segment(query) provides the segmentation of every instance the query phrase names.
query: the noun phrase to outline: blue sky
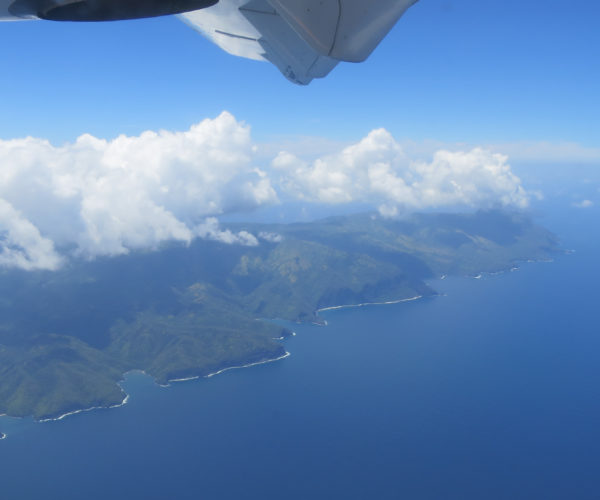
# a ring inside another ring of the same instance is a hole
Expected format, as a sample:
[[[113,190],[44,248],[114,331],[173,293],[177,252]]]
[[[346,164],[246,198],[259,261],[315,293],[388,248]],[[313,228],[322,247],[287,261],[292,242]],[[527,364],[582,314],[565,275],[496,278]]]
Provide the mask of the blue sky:
[[[224,53],[175,18],[167,18],[102,24],[34,22],[4,23],[0,25],[0,42],[3,47],[4,75],[0,82],[3,98],[0,137],[5,139],[30,135],[47,138],[56,144],[73,140],[84,132],[108,139],[122,133],[134,135],[146,129],[184,130],[192,124],[226,110],[252,126],[253,139],[264,142],[283,136],[318,136],[341,141],[358,140],[375,127],[384,127],[400,140],[482,143],[499,143],[521,141],[575,142],[587,147],[599,147],[600,123],[600,31],[598,25],[600,6],[595,1],[507,1],[503,2],[422,0],[409,11],[365,64],[340,64],[327,78],[304,88],[291,85],[270,65],[236,58]]]

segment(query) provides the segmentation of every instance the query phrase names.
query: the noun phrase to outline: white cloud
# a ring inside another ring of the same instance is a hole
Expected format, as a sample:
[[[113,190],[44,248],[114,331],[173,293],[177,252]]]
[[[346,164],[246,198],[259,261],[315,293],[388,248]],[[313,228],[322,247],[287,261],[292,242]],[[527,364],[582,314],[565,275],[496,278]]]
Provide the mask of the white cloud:
[[[26,270],[41,269],[55,270],[61,265],[62,259],[56,252],[52,241],[41,236],[37,228],[27,220],[7,202],[0,199],[0,265],[21,268]]]
[[[283,237],[281,234],[270,232],[266,232],[262,231],[258,234],[259,238],[272,243],[279,243],[283,241]]]
[[[579,202],[573,203],[573,207],[574,206],[578,208],[590,208],[594,206],[594,202],[588,199],[585,199]]]
[[[234,233],[229,230],[221,230],[217,219],[213,217],[209,217],[202,223],[197,225],[194,229],[194,234],[199,237],[216,241],[228,244],[238,244],[246,246],[256,246],[259,244],[257,238],[247,231],[241,231],[237,233]]]
[[[132,249],[154,247],[166,240],[190,241],[198,236],[236,243],[255,244],[256,239],[250,235],[242,236],[210,229],[212,222],[200,223],[204,218],[225,213],[248,210],[277,201],[277,196],[266,173],[252,167],[253,148],[249,128],[226,112],[216,118],[204,120],[184,132],[150,131],[134,137],[120,136],[110,142],[84,134],[72,143],[57,148],[44,139],[30,138],[0,141],[0,206],[3,214],[12,209],[19,217],[6,215],[0,228],[7,234],[0,263],[27,268],[41,267],[54,268],[59,264],[54,246],[72,248],[76,254],[88,257],[126,253]],[[7,225],[11,217],[20,222]],[[15,245],[21,247],[20,251],[8,249]],[[25,238],[25,227],[31,236]]]
[[[282,187],[288,192],[301,199],[333,204],[356,202],[370,202],[379,205],[383,215],[395,215],[399,210],[449,207],[456,206],[483,207],[496,205],[526,207],[530,196],[521,185],[520,179],[513,174],[505,156],[478,147],[467,151],[454,151],[440,150],[435,153],[432,161],[411,161],[405,154],[399,143],[384,128],[373,131],[357,143],[347,147],[338,153],[319,158],[311,162],[307,162],[287,152],[281,152],[272,162],[273,169],[280,173]]]
[[[259,244],[259,239],[272,242],[281,241],[281,234],[261,233],[257,237],[245,231],[237,233],[221,229],[215,216],[251,210],[269,204],[279,203],[278,191],[288,198],[334,205],[357,202],[377,207],[383,215],[392,216],[404,210],[461,206],[482,207],[501,205],[525,207],[529,197],[507,162],[507,157],[478,147],[463,151],[437,150],[428,161],[410,159],[400,144],[384,129],[374,130],[354,145],[327,145],[328,154],[317,155],[313,149],[301,155],[302,148],[292,148],[295,154],[284,151],[265,157],[268,148],[256,146],[251,139],[249,127],[225,112],[214,119],[206,119],[183,132],[148,131],[134,137],[120,136],[110,141],[83,134],[74,142],[57,147],[42,139],[28,138],[0,141],[0,265],[32,269],[56,269],[70,254],[90,258],[102,255],[116,255],[143,248],[155,248],[162,242],[174,240],[186,243],[197,237],[250,246]]]
[[[546,165],[561,164],[600,164],[600,148],[587,146],[574,142],[561,141],[557,142],[543,141],[523,141],[483,144],[455,143],[430,140],[415,141],[405,139],[400,142],[403,149],[411,158],[417,158],[421,159],[430,157],[439,150],[464,151],[479,147],[506,155],[516,164],[542,164]]]

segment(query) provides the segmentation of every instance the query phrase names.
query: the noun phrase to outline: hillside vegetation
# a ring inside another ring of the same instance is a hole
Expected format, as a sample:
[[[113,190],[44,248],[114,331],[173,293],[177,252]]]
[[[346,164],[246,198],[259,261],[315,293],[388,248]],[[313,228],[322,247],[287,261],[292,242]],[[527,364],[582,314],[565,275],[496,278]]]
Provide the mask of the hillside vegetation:
[[[78,409],[119,404],[125,397],[117,384],[126,371],[141,368],[162,383],[174,379],[206,375],[227,367],[276,358],[286,353],[279,338],[290,333],[267,319],[319,322],[318,309],[336,305],[386,301],[435,294],[425,280],[444,274],[470,275],[507,269],[526,259],[545,259],[556,250],[555,237],[523,215],[493,211],[464,215],[420,214],[404,220],[389,220],[373,214],[330,218],[311,223],[282,225],[236,224],[229,228],[264,235],[257,247],[234,245],[198,239],[189,246],[173,245],[154,251],[88,261],[73,261],[66,267],[56,272],[31,272],[4,270],[0,273],[0,412],[15,416],[32,415],[38,419],[53,417]]]

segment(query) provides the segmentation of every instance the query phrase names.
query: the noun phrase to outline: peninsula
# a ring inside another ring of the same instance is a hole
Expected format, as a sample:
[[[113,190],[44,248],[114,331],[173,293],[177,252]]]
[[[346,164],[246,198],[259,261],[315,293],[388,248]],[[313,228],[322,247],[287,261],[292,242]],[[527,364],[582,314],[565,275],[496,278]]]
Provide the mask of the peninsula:
[[[6,269],[0,270],[0,412],[12,416],[32,415],[38,420],[56,417],[83,409],[121,405],[125,396],[118,383],[126,372],[138,368],[153,376],[159,383],[210,375],[231,367],[249,365],[283,357],[287,354],[280,340],[292,332],[265,320],[276,318],[304,322],[322,322],[317,311],[335,306],[394,301],[435,294],[427,280],[445,275],[471,275],[508,270],[521,261],[547,259],[558,249],[555,237],[522,214],[489,211],[466,214],[420,214],[399,220],[387,219],[375,214],[335,217],[309,223],[283,224],[229,224],[231,231],[246,231],[257,237],[258,245],[247,246],[197,239],[188,246],[172,244],[159,249],[92,261],[76,260],[55,272],[29,272]]]

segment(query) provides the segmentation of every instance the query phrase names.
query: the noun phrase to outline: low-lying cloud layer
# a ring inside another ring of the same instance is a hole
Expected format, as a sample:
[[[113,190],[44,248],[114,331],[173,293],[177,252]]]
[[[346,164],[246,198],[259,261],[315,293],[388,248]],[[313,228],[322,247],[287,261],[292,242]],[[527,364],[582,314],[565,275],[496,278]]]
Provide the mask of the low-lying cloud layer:
[[[110,141],[84,135],[72,143],[57,147],[42,139],[30,138],[0,141],[0,265],[31,269],[57,269],[70,254],[92,259],[97,256],[123,254],[135,249],[154,248],[162,242],[173,240],[188,243],[196,236],[232,244],[258,245],[260,240],[275,241],[278,235],[238,233],[220,229],[215,215],[249,211],[268,204],[278,203],[281,195],[310,202],[334,204],[360,202],[372,204],[384,215],[394,215],[400,211],[455,206],[484,207],[499,205],[526,206],[529,198],[517,177],[512,173],[506,157],[483,149],[460,152],[437,151],[430,162],[412,161],[404,154],[398,142],[384,129],[374,130],[359,142],[331,155],[309,162],[289,153],[281,152],[267,165],[258,165],[249,127],[226,112],[214,119],[206,119],[184,132],[145,132],[135,137],[120,136]]]

